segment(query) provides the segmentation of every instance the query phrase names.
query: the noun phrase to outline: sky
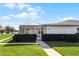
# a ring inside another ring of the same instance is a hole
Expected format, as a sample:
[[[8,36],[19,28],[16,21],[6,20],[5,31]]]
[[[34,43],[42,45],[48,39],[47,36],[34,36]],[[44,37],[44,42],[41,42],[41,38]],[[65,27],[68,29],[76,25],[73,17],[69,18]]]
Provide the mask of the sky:
[[[3,26],[9,25],[14,26],[17,30],[19,26],[20,25],[31,24],[35,24],[50,23],[55,23],[60,21],[69,20],[67,19],[79,20],[79,3],[0,3],[0,24],[5,25]]]

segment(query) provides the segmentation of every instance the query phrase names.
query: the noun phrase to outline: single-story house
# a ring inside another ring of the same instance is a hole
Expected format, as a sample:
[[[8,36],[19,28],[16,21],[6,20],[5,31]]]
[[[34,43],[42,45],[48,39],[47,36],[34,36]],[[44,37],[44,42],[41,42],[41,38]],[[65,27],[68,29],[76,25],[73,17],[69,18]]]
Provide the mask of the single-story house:
[[[20,33],[23,34],[41,34],[39,33],[48,34],[74,34],[79,32],[79,20],[66,20],[61,22],[49,24],[43,24],[37,25],[39,24],[35,25],[30,24],[32,25],[21,25],[19,26],[20,30]]]

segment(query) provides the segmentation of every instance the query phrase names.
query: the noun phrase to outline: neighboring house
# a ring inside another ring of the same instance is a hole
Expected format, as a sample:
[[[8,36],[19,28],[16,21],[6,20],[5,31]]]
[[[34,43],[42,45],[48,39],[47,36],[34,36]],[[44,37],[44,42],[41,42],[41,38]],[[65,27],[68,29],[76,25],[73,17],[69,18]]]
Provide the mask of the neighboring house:
[[[14,30],[13,34],[19,34],[19,30]]]
[[[34,25],[20,25],[20,33],[23,34],[37,34],[41,33],[46,34],[74,34],[79,32],[79,20],[68,20],[64,21],[56,23],[48,24]]]

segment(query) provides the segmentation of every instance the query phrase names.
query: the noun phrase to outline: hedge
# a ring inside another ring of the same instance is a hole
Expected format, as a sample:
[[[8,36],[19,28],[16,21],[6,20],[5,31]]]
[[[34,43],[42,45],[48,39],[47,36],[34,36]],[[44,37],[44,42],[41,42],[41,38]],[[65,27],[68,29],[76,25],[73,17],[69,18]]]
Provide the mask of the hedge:
[[[34,34],[15,34],[15,37],[14,35],[13,40],[15,40],[17,42],[35,42],[36,40],[36,35]]]
[[[71,42],[75,42],[79,41],[79,34],[43,34],[42,36],[42,40],[45,41],[62,41]],[[34,34],[15,34],[15,37],[14,35],[13,40],[15,40],[17,42],[36,42],[36,38],[38,36]]]
[[[78,40],[76,35],[74,34],[72,34],[68,35],[68,34],[64,36],[64,41],[71,42],[77,42]]]
[[[60,41],[73,42],[77,42],[78,40],[77,36],[74,34],[43,34],[42,36],[42,40],[45,41]]]
[[[77,33],[75,34],[79,42],[79,33]]]

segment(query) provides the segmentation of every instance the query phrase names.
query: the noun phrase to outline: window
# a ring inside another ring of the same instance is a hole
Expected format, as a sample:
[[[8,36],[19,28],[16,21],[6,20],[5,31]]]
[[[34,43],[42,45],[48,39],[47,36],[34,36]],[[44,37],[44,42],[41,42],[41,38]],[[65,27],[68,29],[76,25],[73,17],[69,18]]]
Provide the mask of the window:
[[[79,33],[79,28],[77,28],[77,33]]]
[[[28,34],[29,34],[29,29],[26,29],[25,33]]]

